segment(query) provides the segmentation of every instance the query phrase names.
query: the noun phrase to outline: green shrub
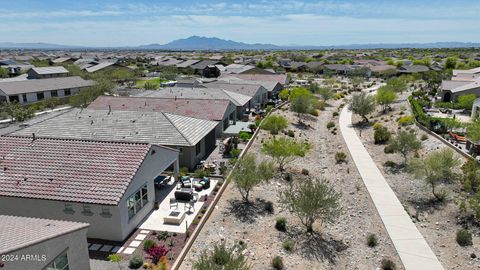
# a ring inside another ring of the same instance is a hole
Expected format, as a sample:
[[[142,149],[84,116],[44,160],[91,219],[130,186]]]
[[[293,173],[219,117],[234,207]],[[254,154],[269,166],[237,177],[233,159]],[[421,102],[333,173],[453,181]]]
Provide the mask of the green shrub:
[[[208,172],[200,168],[198,169],[196,169],[194,173],[195,177],[198,178],[202,179],[207,176],[208,176]]]
[[[181,176],[185,176],[187,175],[189,171],[187,167],[181,167],[179,170],[179,175]]]
[[[314,116],[318,117],[320,115],[320,111],[316,109],[314,109],[309,113],[313,116]]]
[[[367,244],[369,247],[373,247],[377,246],[378,243],[377,238],[375,234],[369,234],[367,238]]]
[[[236,158],[240,155],[241,151],[241,150],[237,148],[233,148],[230,152],[230,154],[232,158]]]
[[[291,240],[285,240],[284,242],[283,240],[282,247],[287,251],[293,251],[294,247],[294,242]]]
[[[423,141],[427,140],[428,139],[428,135],[424,134],[422,134],[420,139]]]
[[[287,221],[285,217],[277,217],[276,220],[275,228],[280,231],[285,232],[286,230]]]
[[[250,132],[242,131],[240,131],[239,134],[239,138],[242,140],[246,141],[251,139],[252,135]]]
[[[327,129],[329,129],[335,127],[335,123],[331,121],[327,123]]]
[[[138,269],[143,266],[143,261],[142,257],[138,256],[134,256],[134,257],[130,259],[129,264],[129,268],[134,269]]]
[[[394,153],[394,149],[393,146],[389,145],[387,145],[384,149],[384,153],[389,154],[390,154]]]
[[[271,201],[267,201],[264,206],[264,210],[268,213],[273,214],[274,212],[274,207],[272,202]]]
[[[147,251],[151,248],[155,246],[156,246],[156,245],[155,241],[148,239],[146,241],[145,239],[143,246],[145,251]]]
[[[398,165],[394,162],[389,160],[385,162],[384,165],[385,167],[394,168]]]
[[[389,141],[391,136],[391,134],[386,127],[381,127],[377,129],[376,129],[374,133],[374,143],[377,144],[383,144]]]
[[[272,267],[277,270],[283,270],[284,268],[283,259],[279,256],[275,256],[272,260]]]
[[[397,121],[399,125],[404,126],[406,126],[414,124],[414,116],[408,115],[409,116],[404,116],[400,117]]]
[[[346,161],[346,157],[347,157],[345,153],[343,152],[337,152],[335,155],[335,159],[337,163],[341,163]]]
[[[292,137],[292,138],[295,137],[295,134],[293,130],[288,130],[287,132],[287,136]]]
[[[457,243],[461,246],[467,246],[472,245],[472,235],[469,231],[464,229],[461,229],[457,231],[456,235],[456,239]]]
[[[373,124],[373,129],[376,130],[384,126],[380,123],[378,122],[377,122]]]
[[[389,259],[384,259],[386,258],[382,259],[381,266],[382,270],[395,270],[396,268],[396,266],[394,262]]]
[[[332,117],[335,117],[339,115],[339,113],[337,112],[333,112],[332,115]]]

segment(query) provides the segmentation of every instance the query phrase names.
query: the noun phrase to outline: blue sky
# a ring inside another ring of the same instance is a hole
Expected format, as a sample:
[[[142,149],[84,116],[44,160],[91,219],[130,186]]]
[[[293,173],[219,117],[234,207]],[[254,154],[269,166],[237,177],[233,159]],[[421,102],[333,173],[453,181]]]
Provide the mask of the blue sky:
[[[184,1],[124,0],[80,0],[76,1],[42,0],[18,0],[10,1],[2,0],[0,7],[0,42],[44,42],[71,45],[104,46],[129,46],[154,43],[163,44],[175,39],[187,37],[192,35],[211,36],[250,43],[271,43],[279,45],[334,45],[358,43],[394,43],[452,41],[463,41],[480,42],[480,1],[448,0],[401,0],[381,1],[377,0],[315,1],[279,0],[263,1],[198,1],[188,0]]]

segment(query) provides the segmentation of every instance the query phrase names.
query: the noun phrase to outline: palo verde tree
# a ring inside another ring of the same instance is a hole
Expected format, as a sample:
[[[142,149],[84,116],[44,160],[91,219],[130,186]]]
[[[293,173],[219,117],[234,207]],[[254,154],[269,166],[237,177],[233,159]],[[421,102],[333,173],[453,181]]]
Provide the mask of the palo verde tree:
[[[283,130],[288,127],[288,120],[284,117],[280,115],[270,115],[263,121],[261,127],[262,129],[270,131],[271,135],[275,135],[277,134]]]
[[[437,200],[442,201],[445,197],[445,193],[438,193],[436,188],[440,182],[447,181],[453,181],[457,176],[455,169],[462,163],[450,148],[445,148],[431,153],[423,159],[418,158],[412,159],[409,163],[409,170],[415,174],[418,177],[424,178],[425,182],[431,187],[432,194]]]
[[[316,180],[318,179],[307,178],[300,181],[295,181],[285,190],[280,192],[280,201],[290,212],[298,217],[306,228],[308,232],[313,232],[313,225],[317,220],[323,223],[332,223],[339,217],[342,212],[340,204],[341,193],[335,191],[333,187],[329,183],[322,179]]]
[[[268,181],[274,176],[274,166],[271,162],[265,161],[258,163],[256,159],[254,154],[247,154],[242,158],[238,161],[235,169],[232,173],[232,178],[240,192],[244,201],[249,204],[249,196],[252,189],[260,184],[260,183]]]
[[[364,122],[368,122],[369,121],[367,117],[367,115],[374,111],[375,109],[375,100],[374,96],[369,95],[365,92],[360,92],[362,93],[354,94],[351,101],[349,105],[349,109],[354,113],[359,115],[363,118]]]
[[[390,106],[396,99],[397,98],[397,94],[390,87],[386,86],[381,86],[377,91],[375,98],[378,105],[382,106],[382,110],[385,114],[387,110]]]
[[[402,93],[407,90],[407,85],[404,80],[403,80],[399,78],[392,78],[388,80],[387,81],[387,86],[391,88],[393,91],[397,92]]]
[[[422,146],[421,141],[418,140],[415,133],[412,133],[402,130],[398,132],[398,133],[394,138],[390,139],[389,145],[388,146],[392,151],[396,153],[400,153],[403,157],[404,159],[404,163],[407,164],[408,154],[412,152],[418,151]]]
[[[462,165],[461,169],[463,173],[463,175],[460,179],[460,183],[461,182],[465,191],[471,193],[476,193],[479,191],[480,187],[480,165],[477,161],[471,160],[469,159],[467,162]]]
[[[311,145],[307,142],[297,141],[291,138],[283,136],[277,138],[273,138],[264,142],[262,146],[261,151],[272,158],[278,166],[279,171],[283,172],[285,165],[291,162],[297,158],[305,156],[307,152],[311,149]]]

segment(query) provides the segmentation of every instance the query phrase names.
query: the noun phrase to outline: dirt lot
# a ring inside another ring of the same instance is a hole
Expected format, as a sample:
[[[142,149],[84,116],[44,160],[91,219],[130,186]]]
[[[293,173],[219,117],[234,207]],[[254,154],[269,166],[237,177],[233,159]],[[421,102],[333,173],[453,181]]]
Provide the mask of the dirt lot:
[[[225,241],[229,244],[241,240],[245,241],[247,245],[246,254],[253,269],[272,269],[271,260],[276,254],[284,258],[285,269],[377,269],[383,257],[391,259],[396,263],[398,269],[403,269],[400,261],[358,173],[355,166],[348,155],[348,151],[338,129],[335,135],[325,127],[329,121],[338,122],[338,117],[332,118],[332,112],[336,111],[340,101],[331,101],[332,106],[328,107],[317,117],[310,117],[306,122],[312,127],[308,129],[301,129],[296,126],[297,117],[287,108],[274,112],[287,117],[290,121],[289,129],[294,130],[296,139],[307,139],[314,145],[308,156],[298,159],[287,167],[290,172],[299,172],[303,169],[307,169],[310,175],[317,178],[323,177],[329,180],[343,195],[341,202],[344,212],[336,224],[321,227],[317,223],[315,228],[316,234],[310,237],[303,233],[305,229],[292,214],[284,210],[278,202],[278,192],[289,184],[278,175],[270,183],[260,186],[253,190],[252,198],[256,202],[250,207],[242,203],[240,194],[231,182],[216,208],[185,259],[180,269],[191,269],[193,263],[202,251],[212,249],[212,244]],[[249,151],[256,154],[260,159],[267,158],[260,153],[261,141],[270,135],[263,130]],[[286,217],[288,222],[287,233],[279,232],[274,228],[275,218],[281,216]],[[375,248],[369,248],[366,244],[366,238],[369,233],[377,234],[378,244]],[[334,156],[339,150],[347,153],[348,163],[336,164]],[[282,242],[286,239],[293,239],[295,243],[294,252],[288,252],[282,248]],[[271,214],[263,209],[267,201],[273,202],[275,212]]]
[[[403,158],[398,154],[384,154],[384,145],[375,145],[373,138],[374,129],[370,127],[361,130],[361,137],[365,146],[399,199],[413,218],[418,208],[418,220],[412,218],[420,231],[427,241],[432,249],[446,269],[480,269],[480,260],[470,258],[472,253],[480,255],[478,244],[480,244],[479,229],[467,224],[460,225],[458,217],[459,213],[455,200],[456,195],[460,190],[459,184],[450,184],[443,186],[448,192],[448,200],[444,203],[436,203],[430,189],[422,179],[417,179],[403,169],[394,171],[384,166],[385,162],[390,160],[398,164],[403,163]],[[393,132],[398,131],[397,119],[401,110],[406,108],[404,116],[410,114],[406,100],[407,93],[396,103],[392,106],[393,111],[386,114],[376,113],[371,117],[371,122],[378,122]],[[462,227],[469,228],[474,235],[473,240],[473,246],[467,247],[460,247],[456,242],[455,237],[456,231]],[[421,157],[430,152],[447,146],[435,137],[428,135],[428,139],[422,141],[423,148],[419,153]],[[412,124],[408,129],[415,129],[419,139],[425,133]],[[355,114],[353,120],[354,124],[362,119]],[[463,156],[457,155],[464,162]],[[356,133],[360,134],[358,128]]]

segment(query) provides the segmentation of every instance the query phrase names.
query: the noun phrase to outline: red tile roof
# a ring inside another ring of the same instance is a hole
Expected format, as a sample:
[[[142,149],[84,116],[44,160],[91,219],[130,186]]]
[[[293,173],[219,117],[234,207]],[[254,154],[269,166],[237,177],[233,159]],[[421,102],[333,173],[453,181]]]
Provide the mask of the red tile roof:
[[[217,121],[222,121],[230,102],[229,100],[197,99],[169,98],[137,97],[123,97],[101,96],[89,105],[88,109],[99,110],[108,110],[110,105],[111,110],[131,111],[164,112],[201,119]]]
[[[143,161],[150,148],[150,144],[142,143],[128,143],[79,140],[37,138],[33,140],[25,137],[0,137],[0,196],[19,197],[99,204],[117,205],[135,174]]]

